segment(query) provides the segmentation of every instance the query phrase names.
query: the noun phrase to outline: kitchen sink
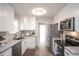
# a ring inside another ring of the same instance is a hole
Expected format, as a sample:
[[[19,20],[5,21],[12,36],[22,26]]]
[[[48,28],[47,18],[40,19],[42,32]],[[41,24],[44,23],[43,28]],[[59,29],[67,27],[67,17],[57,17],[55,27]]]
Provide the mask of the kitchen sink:
[[[25,37],[21,37],[17,38],[12,38],[15,40],[20,40],[24,38]]]

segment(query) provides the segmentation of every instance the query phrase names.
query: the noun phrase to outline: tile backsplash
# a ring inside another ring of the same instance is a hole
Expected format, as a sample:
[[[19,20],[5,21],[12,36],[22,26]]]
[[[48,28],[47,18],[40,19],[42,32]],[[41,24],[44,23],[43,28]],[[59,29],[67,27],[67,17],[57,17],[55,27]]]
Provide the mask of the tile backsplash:
[[[10,34],[7,32],[0,32],[0,36],[1,36],[6,39],[10,40],[13,39],[14,35],[15,34]]]
[[[64,31],[64,34],[67,35],[72,36],[78,38],[79,38],[79,32],[71,31]]]
[[[16,36],[12,34],[7,34],[9,35],[2,36],[8,40],[11,40]]]
[[[31,34],[36,31],[34,30],[21,30],[21,34],[22,33],[26,35],[27,33]]]
[[[10,39],[16,38],[14,37],[16,36],[20,37],[21,35],[22,34],[27,35],[27,33],[31,35],[34,31],[35,33],[35,30],[22,30],[18,32],[13,34],[9,34],[8,32],[0,32],[0,36],[3,36],[3,38]]]
[[[0,32],[0,36],[3,36],[7,34],[7,32]]]

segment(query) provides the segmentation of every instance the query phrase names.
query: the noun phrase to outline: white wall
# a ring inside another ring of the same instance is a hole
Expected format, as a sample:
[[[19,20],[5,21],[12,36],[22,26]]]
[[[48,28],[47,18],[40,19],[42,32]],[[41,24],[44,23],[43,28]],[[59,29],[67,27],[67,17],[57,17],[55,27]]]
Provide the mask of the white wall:
[[[43,23],[47,25],[48,27],[48,24],[52,24],[53,22],[52,18],[53,19],[52,17],[36,17],[36,36],[37,34],[36,41],[36,46],[39,46],[39,34],[38,27],[38,23]],[[48,37],[48,34],[47,35]],[[47,43],[48,43],[48,42],[47,41]]]
[[[69,17],[72,17],[79,16],[79,3],[69,3],[71,4],[67,4],[58,14],[57,13],[53,20],[53,23],[56,23]]]
[[[50,17],[36,17],[37,23],[41,23],[52,24],[53,20],[52,19],[54,18]]]

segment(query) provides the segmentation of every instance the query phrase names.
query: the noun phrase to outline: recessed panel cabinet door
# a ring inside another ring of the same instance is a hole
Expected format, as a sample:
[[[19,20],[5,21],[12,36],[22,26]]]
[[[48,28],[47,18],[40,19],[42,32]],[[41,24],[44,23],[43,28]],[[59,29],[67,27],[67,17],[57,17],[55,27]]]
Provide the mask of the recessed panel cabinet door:
[[[25,44],[27,44],[27,48],[30,49],[35,49],[35,35],[34,37],[30,37],[27,39],[27,43]]]
[[[1,24],[2,24],[1,20],[2,22],[2,4],[0,4],[0,30],[2,26]]]
[[[14,18],[13,14],[14,16],[14,11],[12,7],[8,4],[6,3],[2,3],[4,4],[1,4],[2,9],[1,14],[2,12],[2,18],[0,15],[1,19],[1,21],[0,28],[1,26],[0,31],[11,31],[13,27],[13,22]],[[1,9],[1,8],[0,7],[0,9]]]
[[[20,23],[21,23],[20,28],[20,30],[35,30],[36,28],[36,21],[35,17],[26,17],[26,18],[21,20]]]
[[[10,7],[9,10],[9,25],[10,23],[9,27],[9,31],[13,31],[14,29],[14,9],[13,8],[9,6]]]
[[[26,51],[27,47],[27,38],[25,38],[22,42],[22,56],[25,51]]]
[[[0,54],[0,56],[12,56],[12,48],[10,48],[6,50]]]
[[[10,8],[6,5],[8,4],[2,4],[2,25],[1,23],[2,27],[1,31],[10,31],[8,30],[9,28],[9,13],[7,9]]]
[[[76,16],[74,22],[74,28],[76,32],[79,32],[79,16]]]

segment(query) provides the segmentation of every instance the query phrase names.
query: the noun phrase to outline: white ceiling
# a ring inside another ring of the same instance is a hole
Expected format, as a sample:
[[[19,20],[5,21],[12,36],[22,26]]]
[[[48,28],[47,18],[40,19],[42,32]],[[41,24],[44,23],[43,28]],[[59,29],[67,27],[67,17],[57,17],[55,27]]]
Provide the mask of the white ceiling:
[[[48,12],[44,15],[42,15],[48,17],[52,17],[58,13],[66,4],[67,3],[11,3],[11,4],[14,8],[16,12],[20,15],[25,16],[34,16],[32,13],[32,9],[37,8],[43,8]]]

